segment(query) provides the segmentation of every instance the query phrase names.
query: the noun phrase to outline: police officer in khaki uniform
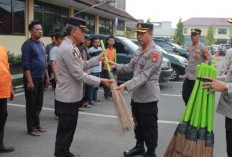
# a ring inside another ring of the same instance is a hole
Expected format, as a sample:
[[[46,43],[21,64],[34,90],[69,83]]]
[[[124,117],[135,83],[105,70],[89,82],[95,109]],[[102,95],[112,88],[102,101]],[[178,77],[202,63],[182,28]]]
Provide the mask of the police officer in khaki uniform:
[[[56,63],[58,80],[56,87],[55,93],[55,97],[57,108],[57,113],[59,117],[56,137],[55,150],[55,157],[78,157],[70,153],[69,149],[71,145],[75,131],[77,123],[78,113],[78,107],[80,106],[80,102],[83,96],[83,83],[88,84],[94,86],[99,86],[100,83],[107,86],[109,84],[109,80],[105,79],[101,79],[87,74],[88,73],[83,72],[83,69],[98,65],[100,60],[103,60],[103,54],[89,60],[90,61],[85,61],[81,58],[80,53],[76,45],[77,44],[84,41],[85,34],[86,28],[86,23],[84,20],[72,17],[69,17],[68,24],[66,30],[67,35],[60,46],[58,50],[58,54],[56,59]]]
[[[117,89],[122,92],[126,88],[128,92],[132,93],[132,97],[131,104],[133,117],[135,121],[136,126],[134,131],[136,140],[137,140],[136,145],[133,149],[124,152],[124,156],[133,156],[140,155],[145,153],[144,157],[155,157],[155,150],[157,146],[158,136],[158,126],[157,122],[158,118],[158,109],[157,104],[160,97],[159,78],[161,70],[161,67],[163,56],[158,47],[154,44],[153,39],[153,24],[141,23],[137,23],[137,37],[138,41],[141,46],[135,55],[128,64],[117,64],[110,62],[112,68],[116,68],[117,73],[133,73],[133,78],[125,83],[120,85]],[[144,141],[147,148],[146,154],[144,147]]]
[[[208,60],[208,63],[211,64],[212,56],[210,52],[208,50],[206,46],[199,42],[199,40],[201,37],[201,30],[199,29],[191,29],[191,35],[192,45],[191,45],[187,48],[188,54],[188,62],[186,74],[186,77],[183,84],[182,95],[182,96],[186,106],[193,88],[195,82],[196,70],[197,65],[205,62],[205,60]]]
[[[222,92],[221,95],[216,112],[225,116],[225,121],[226,135],[227,151],[228,157],[232,157],[232,82],[227,83],[222,81],[211,78],[205,77],[213,82],[209,82],[203,83],[203,88],[209,88],[212,90],[208,93],[216,92],[214,91]],[[228,74],[227,73],[227,77],[231,77],[229,78],[232,79],[232,75],[228,76]]]
[[[227,49],[226,55],[224,59],[223,64],[219,71],[219,76],[221,76],[225,75],[228,70],[232,65],[232,49],[231,47],[228,51]],[[230,44],[232,47],[232,37],[231,40],[231,44]]]
[[[227,74],[226,75],[222,75],[220,76],[220,80],[223,80],[223,82],[211,78],[211,79],[213,82],[204,83],[205,87],[203,88],[211,88],[211,91],[209,92],[217,91],[222,92],[219,101],[218,106],[216,112],[225,116],[225,121],[226,135],[227,151],[228,157],[232,157],[232,65],[230,64],[231,60],[232,59],[225,58],[224,67],[226,71]],[[228,22],[231,23],[232,23],[232,19],[229,19]],[[232,54],[227,54],[226,57],[230,56]],[[230,50],[226,53],[231,53],[231,48]],[[220,74],[225,74],[225,72],[224,72]]]

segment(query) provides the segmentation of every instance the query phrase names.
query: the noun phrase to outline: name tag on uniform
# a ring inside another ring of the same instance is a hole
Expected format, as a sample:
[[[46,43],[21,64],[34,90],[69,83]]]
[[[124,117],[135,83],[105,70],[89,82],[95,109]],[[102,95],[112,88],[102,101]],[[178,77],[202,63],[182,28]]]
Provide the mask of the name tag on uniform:
[[[201,49],[196,49],[196,52],[199,53],[201,52]]]

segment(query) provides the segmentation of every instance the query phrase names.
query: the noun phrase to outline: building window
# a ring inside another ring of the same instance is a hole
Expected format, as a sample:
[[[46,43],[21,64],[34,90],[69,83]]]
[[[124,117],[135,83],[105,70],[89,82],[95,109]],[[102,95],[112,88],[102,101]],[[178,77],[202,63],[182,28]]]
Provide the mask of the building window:
[[[124,31],[125,31],[125,21],[120,21],[119,19],[118,24],[117,30]]]
[[[0,34],[13,35],[24,35],[25,33],[25,0],[1,0],[0,3],[0,21],[4,23],[3,24],[0,29]]]
[[[188,32],[188,28],[184,28],[184,34],[187,34]]]
[[[101,17],[99,19],[99,34],[113,35],[113,20],[108,19]]]
[[[218,30],[218,34],[227,34],[227,29],[223,28],[219,28]]]
[[[46,3],[36,0],[35,0],[34,9],[34,19],[35,19],[39,20],[42,24],[42,25],[44,36],[50,36],[52,31],[52,30],[59,29],[65,29],[66,23],[67,25],[67,20],[69,16],[69,9]]]
[[[91,31],[88,33],[92,34],[95,34],[95,16],[91,14],[83,13],[81,13],[74,16],[85,20],[86,22],[87,28]],[[75,12],[75,15],[78,11],[75,10],[74,14]]]

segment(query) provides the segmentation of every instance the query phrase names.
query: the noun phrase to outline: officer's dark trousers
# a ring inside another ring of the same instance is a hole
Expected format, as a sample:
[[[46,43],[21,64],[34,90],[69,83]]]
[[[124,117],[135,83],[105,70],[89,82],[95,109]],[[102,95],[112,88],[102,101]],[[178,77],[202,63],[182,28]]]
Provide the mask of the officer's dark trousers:
[[[183,84],[182,93],[182,97],[185,103],[185,106],[187,106],[188,101],[194,86],[195,82],[195,80],[190,80],[187,78],[186,77]]]
[[[84,84],[83,89],[84,95],[81,101],[81,105],[82,104],[89,101],[89,90],[90,86],[86,84]]]
[[[225,121],[226,135],[227,149],[227,151],[228,157],[232,157],[232,119],[226,117]]]
[[[157,105],[158,101],[149,103],[139,103],[135,102],[132,100],[131,104],[132,108],[132,112],[133,116],[136,126],[134,131],[136,140],[140,142],[142,142],[144,141],[148,149],[154,151],[157,146],[158,136],[158,122],[157,124],[158,118],[158,109]]]
[[[106,98],[110,97],[110,89],[106,88],[108,87],[103,86],[104,88],[104,97]],[[102,72],[103,78],[109,79],[108,75],[108,71],[107,70],[103,70]]]
[[[26,103],[26,112],[27,126],[28,132],[32,131],[37,128],[37,129],[40,128],[40,120],[39,116],[42,109],[43,104],[44,86],[44,79],[42,78],[32,78],[32,79],[34,86],[34,91],[31,91],[27,89],[27,81],[24,77],[24,84]]]
[[[7,99],[5,98],[1,99],[0,100],[0,147],[3,143],[4,131],[5,124],[7,117],[8,113],[7,115]]]
[[[56,100],[57,109],[57,113],[59,117],[58,122],[57,132],[56,136],[55,151],[55,156],[58,157],[69,157],[69,149],[73,140],[73,137],[76,129],[78,116],[78,107],[80,106],[80,102],[72,103],[67,103],[61,102]]]

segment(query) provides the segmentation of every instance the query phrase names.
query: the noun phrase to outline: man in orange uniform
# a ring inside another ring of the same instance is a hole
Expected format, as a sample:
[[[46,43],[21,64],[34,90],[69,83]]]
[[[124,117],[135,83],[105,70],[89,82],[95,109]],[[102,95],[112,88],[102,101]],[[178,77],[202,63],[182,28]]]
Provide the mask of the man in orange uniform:
[[[108,55],[108,57],[107,55],[108,61],[116,62],[116,49],[113,47],[115,43],[115,39],[114,36],[109,36],[107,39],[107,47],[106,51]],[[109,80],[108,74],[107,65],[106,67],[105,61],[104,59],[103,63],[104,61],[103,72],[102,70],[103,76],[103,78],[108,78]],[[110,90],[104,86],[104,95],[105,99],[108,99],[111,95]]]
[[[13,147],[8,147],[4,146],[3,141],[5,124],[7,117],[7,98],[10,98],[10,100],[13,100],[14,96],[14,94],[13,90],[11,86],[11,82],[12,78],[10,73],[9,70],[9,66],[7,53],[6,49],[2,46],[0,44],[0,77],[1,75],[0,84],[0,153],[9,152],[15,151]],[[1,21],[0,23],[0,27],[2,25]]]

